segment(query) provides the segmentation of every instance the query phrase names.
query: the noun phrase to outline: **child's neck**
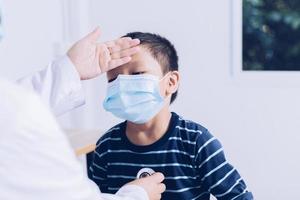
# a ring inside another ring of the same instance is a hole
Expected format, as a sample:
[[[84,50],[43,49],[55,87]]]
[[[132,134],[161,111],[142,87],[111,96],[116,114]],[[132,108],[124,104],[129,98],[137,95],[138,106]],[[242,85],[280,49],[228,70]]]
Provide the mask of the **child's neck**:
[[[126,131],[126,135],[130,142],[131,142],[136,145],[148,145],[152,144],[160,139],[166,132],[168,128],[171,117],[171,113],[168,106],[165,106],[155,117],[148,122],[144,124],[135,124],[131,122],[128,121],[127,124]]]

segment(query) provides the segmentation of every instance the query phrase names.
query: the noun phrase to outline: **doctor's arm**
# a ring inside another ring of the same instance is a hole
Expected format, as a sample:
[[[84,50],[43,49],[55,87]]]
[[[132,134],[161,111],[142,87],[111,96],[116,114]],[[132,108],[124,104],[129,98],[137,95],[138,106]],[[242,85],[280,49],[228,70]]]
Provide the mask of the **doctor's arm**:
[[[36,95],[14,85],[7,83],[0,83],[0,91],[1,95],[0,102],[0,126],[2,129],[0,136],[0,156],[2,160],[0,170],[0,199],[47,200],[57,199],[70,200],[158,200],[165,187],[162,183],[164,177],[159,173],[147,178],[136,180],[122,187],[115,195],[101,193],[95,183],[88,179],[84,169],[76,157],[65,135],[60,128],[54,117]]]
[[[60,115],[85,103],[84,93],[82,89],[81,80],[85,80],[94,78],[103,73],[126,63],[130,61],[132,55],[136,53],[140,48],[136,46],[141,42],[139,40],[126,37],[103,43],[96,42],[100,36],[100,29],[96,28],[95,30],[73,45],[67,53],[67,55],[61,57],[49,64],[47,68],[31,75],[18,80],[17,83],[37,93],[47,105],[51,108],[55,115]]]

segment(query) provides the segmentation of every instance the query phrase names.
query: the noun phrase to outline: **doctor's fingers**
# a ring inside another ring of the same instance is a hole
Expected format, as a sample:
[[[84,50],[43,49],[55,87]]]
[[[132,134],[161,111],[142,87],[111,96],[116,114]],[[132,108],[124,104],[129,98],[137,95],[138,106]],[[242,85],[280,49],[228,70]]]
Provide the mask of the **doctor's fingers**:
[[[153,198],[153,200],[160,200],[162,198],[162,194],[166,189],[166,188],[165,184],[161,183],[159,184],[158,185],[155,191],[156,191],[156,194]]]
[[[159,195],[157,195],[152,199],[150,200],[159,200],[163,197],[162,196],[160,193]]]
[[[152,179],[154,182],[158,183],[161,183],[165,178],[163,174],[159,172],[157,172],[153,174],[149,177],[146,178]]]
[[[136,46],[140,44],[140,40],[138,39],[132,39],[129,37],[123,37],[125,38],[121,38],[111,41],[105,43],[105,44],[108,48],[111,54],[117,52]]]
[[[158,192],[161,193],[165,192],[166,188],[166,185],[162,183],[161,182],[158,186]]]
[[[122,50],[118,52],[111,53],[111,59],[117,59],[125,57],[129,57],[137,53],[137,52],[141,49],[137,46],[133,47],[128,49]]]
[[[131,60],[131,57],[122,57],[124,58],[114,59],[110,60],[108,63],[108,69],[105,71],[108,71],[117,67],[123,65],[127,63]]]

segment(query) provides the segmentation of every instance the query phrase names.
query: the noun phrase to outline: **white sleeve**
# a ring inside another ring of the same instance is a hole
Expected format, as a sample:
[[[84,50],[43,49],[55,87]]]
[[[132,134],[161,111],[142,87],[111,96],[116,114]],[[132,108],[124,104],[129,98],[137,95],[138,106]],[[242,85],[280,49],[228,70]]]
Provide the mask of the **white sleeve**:
[[[119,189],[119,190],[115,195],[102,193],[101,196],[103,200],[149,200],[149,198],[145,190],[142,188],[138,186],[134,185],[126,185]]]
[[[146,192],[141,188],[136,186],[130,187],[126,186],[119,191],[116,195],[101,194],[96,184],[89,180],[82,166],[77,159],[65,135],[61,130],[56,122],[54,117],[42,103],[38,96],[29,93],[20,88],[0,81],[0,126],[1,130],[0,135],[0,156],[1,160],[0,169],[0,199],[11,200],[17,200],[21,199],[26,200],[95,200],[148,200]]]
[[[79,75],[75,67],[67,55],[61,57],[49,64],[47,68],[44,69],[26,77],[17,80],[17,82],[24,87],[33,91],[39,95],[42,99],[51,109],[55,115],[60,115],[72,109],[81,105],[85,102],[83,93],[82,86]]]

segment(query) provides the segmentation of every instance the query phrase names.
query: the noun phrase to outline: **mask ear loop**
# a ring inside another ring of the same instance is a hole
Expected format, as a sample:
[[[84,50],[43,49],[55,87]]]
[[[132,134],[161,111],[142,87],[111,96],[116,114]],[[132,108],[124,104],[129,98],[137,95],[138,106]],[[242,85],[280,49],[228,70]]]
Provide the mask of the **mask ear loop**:
[[[165,79],[168,75],[172,73],[172,71],[170,71],[164,75],[159,81],[160,82]],[[173,94],[170,94],[164,97],[162,98],[166,99]]]
[[[160,82],[168,76],[171,72],[170,70],[169,72],[164,75],[159,81]]]

